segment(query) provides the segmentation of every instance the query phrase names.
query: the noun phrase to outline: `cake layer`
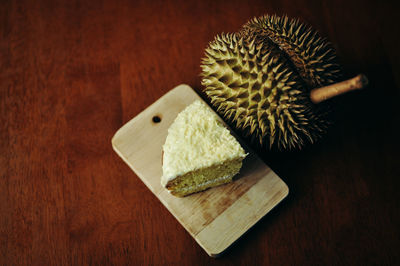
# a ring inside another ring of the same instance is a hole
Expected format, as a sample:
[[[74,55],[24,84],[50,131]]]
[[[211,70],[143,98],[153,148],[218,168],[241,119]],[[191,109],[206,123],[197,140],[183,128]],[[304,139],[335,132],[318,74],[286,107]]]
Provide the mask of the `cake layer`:
[[[212,187],[227,183],[232,181],[232,177],[238,173],[242,165],[242,158],[232,160],[228,161],[222,164],[210,166],[211,167],[204,168],[189,172],[183,175],[176,178],[168,183],[166,187],[173,195],[182,197],[193,193],[205,190]]]

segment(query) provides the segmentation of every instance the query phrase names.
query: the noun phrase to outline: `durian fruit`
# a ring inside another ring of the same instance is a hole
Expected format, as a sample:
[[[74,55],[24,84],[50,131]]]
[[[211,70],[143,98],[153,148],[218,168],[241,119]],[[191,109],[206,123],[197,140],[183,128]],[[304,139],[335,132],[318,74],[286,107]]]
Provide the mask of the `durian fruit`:
[[[258,141],[263,145],[276,146],[280,149],[289,149],[303,146],[307,140],[313,142],[326,129],[327,125],[324,112],[320,112],[310,101],[306,84],[292,67],[289,61],[278,48],[269,42],[261,42],[256,44],[255,40],[246,39],[235,34],[223,34],[216,37],[206,50],[206,57],[202,63],[203,76],[202,83],[205,87],[205,92],[211,98],[211,103],[222,116],[235,127]]]
[[[335,51],[330,43],[319,35],[317,31],[296,19],[290,19],[286,16],[280,17],[275,15],[271,16],[266,15],[258,18],[254,18],[244,25],[239,35],[250,39],[254,38],[258,42],[272,41],[290,60],[295,67],[298,73],[306,83],[308,87],[313,88],[325,86],[337,82],[341,77],[341,69],[338,63]]]
[[[328,109],[324,103],[316,104],[320,99],[310,99],[311,89],[335,83],[340,75],[340,68],[336,61],[334,52],[330,45],[318,36],[316,32],[294,20],[284,18],[264,16],[258,19],[254,19],[245,25],[240,33],[223,34],[216,36],[206,49],[202,64],[202,83],[205,87],[204,91],[208,96],[219,114],[229,123],[245,135],[269,148],[288,149],[302,148],[308,142],[313,143],[322,136],[329,124],[327,119]],[[331,97],[337,92],[336,88],[332,88],[328,97],[323,90],[323,98]],[[344,84],[343,91],[347,90],[348,86]]]

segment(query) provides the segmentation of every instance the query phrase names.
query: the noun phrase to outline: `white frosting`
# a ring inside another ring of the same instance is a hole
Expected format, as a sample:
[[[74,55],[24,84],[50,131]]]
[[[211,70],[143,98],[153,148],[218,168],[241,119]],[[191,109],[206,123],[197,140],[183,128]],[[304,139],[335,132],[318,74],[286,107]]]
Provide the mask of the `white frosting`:
[[[218,117],[207,105],[199,100],[197,100],[182,111],[176,118],[168,130],[168,135],[165,143],[163,147],[164,154],[163,159],[163,175],[161,179],[161,184],[165,187],[169,181],[183,174],[199,169],[222,163],[228,160],[239,158],[243,158],[246,156],[245,152],[238,142],[230,133],[228,129],[223,126]]]

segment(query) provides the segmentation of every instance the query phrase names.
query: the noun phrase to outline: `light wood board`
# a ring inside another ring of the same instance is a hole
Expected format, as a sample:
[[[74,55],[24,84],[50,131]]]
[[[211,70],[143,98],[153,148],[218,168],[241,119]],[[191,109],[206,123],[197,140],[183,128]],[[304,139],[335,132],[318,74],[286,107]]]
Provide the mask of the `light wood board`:
[[[246,148],[249,154],[244,161],[240,174],[236,177],[234,182],[191,195],[184,198],[179,198],[169,194],[167,190],[161,186],[160,181],[162,174],[162,146],[165,141],[169,127],[180,111],[197,99],[201,99],[188,85],[180,85],[167,93],[141,113],[127,123],[117,131],[112,140],[113,148],[163,204],[210,256],[217,256],[227,248],[288,195],[288,187],[275,173],[252,152]],[[157,124],[153,120],[154,115],[160,117],[161,121]]]

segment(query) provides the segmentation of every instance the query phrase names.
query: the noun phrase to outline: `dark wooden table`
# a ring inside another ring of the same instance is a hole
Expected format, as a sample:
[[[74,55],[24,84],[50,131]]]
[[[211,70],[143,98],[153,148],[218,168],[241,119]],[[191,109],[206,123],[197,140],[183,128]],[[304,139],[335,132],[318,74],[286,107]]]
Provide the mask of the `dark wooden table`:
[[[87,264],[178,265],[371,265],[400,264],[400,188],[399,102],[400,72],[398,10],[394,6],[373,1],[220,1],[28,1],[4,0],[0,7],[0,265],[83,265]],[[335,45],[347,78],[362,71],[370,78],[370,85],[366,90],[351,93],[339,98],[335,105],[337,121],[322,141],[299,152],[258,152],[290,187],[290,196],[257,224],[219,259],[210,258],[117,155],[113,152],[110,141],[116,130],[177,84],[187,83],[201,93],[199,65],[207,44],[217,33],[237,31],[250,17],[275,13],[297,17],[315,27]]]

